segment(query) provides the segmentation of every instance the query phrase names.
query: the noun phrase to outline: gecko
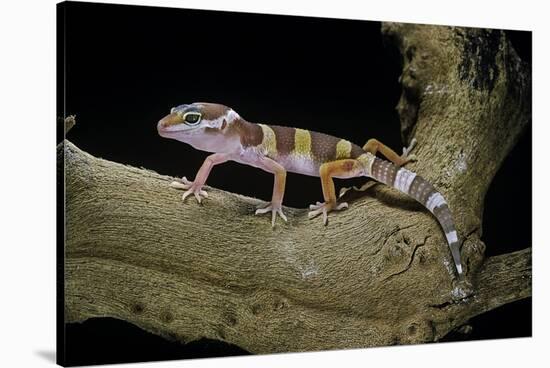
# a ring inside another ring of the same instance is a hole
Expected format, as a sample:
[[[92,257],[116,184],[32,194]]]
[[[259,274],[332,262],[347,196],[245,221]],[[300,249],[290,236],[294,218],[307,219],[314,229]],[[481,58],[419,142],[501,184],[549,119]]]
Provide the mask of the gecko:
[[[204,160],[193,181],[183,178],[170,184],[173,188],[186,190],[182,197],[183,201],[192,194],[199,203],[209,195],[203,188],[213,167],[229,160],[261,169],[274,175],[274,184],[271,201],[266,205],[257,209],[255,215],[271,213],[271,226],[275,226],[277,216],[287,222],[282,206],[287,172],[320,177],[324,201],[310,205],[309,219],[322,215],[324,225],[328,224],[328,213],[348,208],[347,202],[337,202],[333,178],[368,177],[398,190],[417,200],[435,216],[444,231],[458,275],[462,278],[463,274],[458,237],[448,204],[440,192],[430,183],[419,175],[402,166],[417,158],[410,153],[416,142],[415,138],[403,151],[402,156],[376,139],[371,139],[362,147],[347,140],[322,133],[293,127],[252,123],[246,120],[230,107],[217,103],[196,102],[175,107],[156,124],[159,136],[181,141],[199,150],[212,153]],[[388,160],[377,157],[378,152]]]

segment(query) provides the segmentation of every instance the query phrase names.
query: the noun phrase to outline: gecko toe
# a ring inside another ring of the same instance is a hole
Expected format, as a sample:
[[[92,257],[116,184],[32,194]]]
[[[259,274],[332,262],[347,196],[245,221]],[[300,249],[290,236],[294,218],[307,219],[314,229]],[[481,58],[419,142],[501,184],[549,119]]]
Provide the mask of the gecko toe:
[[[271,212],[271,220],[272,228],[276,227],[275,226],[277,215],[278,215],[286,222],[288,222],[288,220],[286,216],[285,216],[283,212],[280,204],[274,205],[270,203],[270,204],[264,207],[257,208],[255,212],[255,215],[264,214],[270,212]]]
[[[309,206],[309,209],[312,210],[316,210],[323,207],[324,205],[324,203],[318,202],[317,201],[315,205],[313,205],[313,204]]]
[[[416,138],[412,138],[412,139],[409,145],[409,151],[413,149],[416,145],[417,144],[417,140]]]
[[[328,213],[332,211],[337,211],[342,210],[348,208],[348,203],[344,202],[337,204],[330,203],[324,202],[326,203],[319,203],[318,201],[316,205],[310,205],[310,209],[313,210],[308,212],[308,219],[312,219],[316,217],[321,214],[323,214],[323,224],[326,226],[328,223]]]
[[[202,199],[208,197],[208,193],[206,191],[196,187],[192,185],[177,183],[182,185],[180,186],[172,186],[179,189],[186,189],[182,196],[182,201],[185,201],[187,197],[193,194],[199,204],[202,204]]]
[[[284,215],[284,212],[283,214],[282,209],[278,209],[277,212],[282,219],[286,222],[288,222],[286,215]]]
[[[187,197],[191,194],[192,194],[192,190],[187,190],[187,191],[183,193],[182,197],[182,201],[185,201]]]
[[[321,212],[322,214],[322,209],[316,209],[312,211],[309,211],[308,214],[308,218],[311,219],[317,217]]]
[[[176,189],[182,189],[184,190],[189,189],[189,185],[187,185],[177,181],[172,181],[169,186]]]
[[[415,154],[410,154],[412,150],[413,150],[417,143],[417,142],[416,138],[413,138],[410,143],[408,147],[404,147],[403,149],[403,153],[401,157],[401,158],[405,160],[405,163],[418,160],[417,159]]]
[[[256,215],[260,214],[264,214],[272,210],[271,207],[271,205],[265,207],[256,209],[255,214]]]
[[[276,227],[275,226],[275,222],[277,213],[276,211],[272,211],[272,222],[271,220],[272,228]]]
[[[343,202],[339,204],[335,209],[336,210],[340,210],[345,209],[349,207],[347,202]]]

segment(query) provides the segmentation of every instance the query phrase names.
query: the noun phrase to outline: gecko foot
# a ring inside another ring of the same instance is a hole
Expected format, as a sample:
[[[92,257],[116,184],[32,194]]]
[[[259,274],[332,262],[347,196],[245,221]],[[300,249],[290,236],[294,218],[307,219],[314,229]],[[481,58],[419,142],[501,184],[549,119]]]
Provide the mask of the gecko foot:
[[[282,211],[282,209],[281,204],[276,204],[270,203],[270,204],[264,207],[260,207],[256,209],[255,215],[271,212],[272,216],[272,228],[276,227],[275,226],[275,222],[277,214],[286,222],[287,222],[287,218]]]
[[[199,204],[201,203],[203,197],[206,198],[208,197],[208,193],[201,189],[203,185],[195,185],[194,182],[189,181],[186,177],[182,177],[182,182],[174,181],[170,183],[170,187],[178,189],[186,190],[182,196],[182,201],[184,201],[189,195],[194,194],[196,199]]]
[[[344,202],[339,204],[328,202],[320,203],[322,202],[318,202],[314,205],[310,205],[310,210],[313,210],[308,213],[308,218],[311,219],[317,216],[322,213],[323,215],[323,222],[325,226],[328,224],[328,212],[335,210],[340,210],[348,208],[348,203]]]
[[[403,153],[400,158],[404,160],[403,165],[409,162],[415,161],[417,160],[417,156],[409,153],[415,148],[417,142],[416,138],[413,138],[410,143],[408,147],[404,147],[403,149]]]

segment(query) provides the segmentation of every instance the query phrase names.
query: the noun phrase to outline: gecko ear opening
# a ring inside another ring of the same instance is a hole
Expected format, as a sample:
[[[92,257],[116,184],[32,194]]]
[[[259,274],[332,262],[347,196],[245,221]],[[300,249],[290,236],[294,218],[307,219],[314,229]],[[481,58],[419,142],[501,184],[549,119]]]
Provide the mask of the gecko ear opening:
[[[221,125],[220,130],[224,130],[227,125],[227,123],[226,119],[223,119],[223,121]]]

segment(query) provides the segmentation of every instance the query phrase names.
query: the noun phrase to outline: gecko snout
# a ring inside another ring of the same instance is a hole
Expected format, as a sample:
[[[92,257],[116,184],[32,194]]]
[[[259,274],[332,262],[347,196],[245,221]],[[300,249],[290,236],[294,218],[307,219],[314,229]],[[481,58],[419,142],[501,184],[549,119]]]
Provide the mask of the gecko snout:
[[[157,129],[159,134],[163,133],[164,132],[168,132],[169,130],[168,128],[177,124],[180,124],[182,121],[181,117],[180,117],[175,113],[171,113],[160,120],[157,125]]]
[[[166,118],[162,118],[164,119],[159,120],[157,125],[157,129],[159,132],[163,130],[167,125],[167,123]]]
[[[157,124],[157,130],[160,135],[164,132],[167,124],[165,118],[162,118]]]

